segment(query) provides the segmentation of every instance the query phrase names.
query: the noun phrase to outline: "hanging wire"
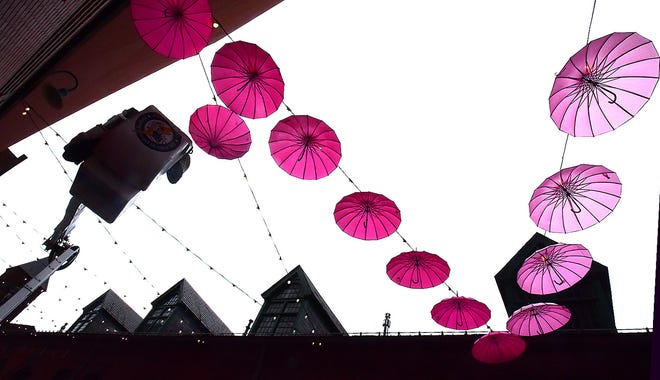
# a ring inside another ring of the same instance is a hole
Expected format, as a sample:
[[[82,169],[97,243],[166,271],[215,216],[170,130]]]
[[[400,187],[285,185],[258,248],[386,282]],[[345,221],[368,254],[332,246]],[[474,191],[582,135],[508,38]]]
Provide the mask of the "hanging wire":
[[[83,264],[82,266],[80,266],[85,273],[95,278],[98,282],[102,282],[104,286],[108,286],[112,288],[117,289],[118,288],[110,286],[108,280],[102,278],[93,271]],[[39,236],[43,236],[44,235],[40,232],[23,218],[19,216],[16,212],[10,209],[14,216],[24,224],[32,229],[35,234]],[[50,267],[52,269],[56,269],[51,265],[52,261],[46,264],[38,261],[44,258],[40,257],[33,252],[31,248],[27,248],[34,257],[36,262],[39,262],[42,266],[41,270],[47,268],[45,267]],[[20,242],[28,247],[30,246],[26,244],[25,245],[25,241],[17,232],[16,235]],[[10,227],[9,223],[7,222],[5,218],[0,215],[0,219],[1,219],[5,222],[7,227]],[[6,202],[2,202],[3,208],[9,209]],[[68,288],[68,284],[64,284],[64,289]],[[62,298],[60,297],[58,302],[62,302]],[[126,293],[124,293],[124,298],[127,298]],[[44,251],[44,252],[47,256],[49,253]],[[3,262],[7,262],[5,260],[0,258]],[[39,278],[35,276],[35,279],[39,280]],[[78,297],[78,301],[81,301],[80,297]]]
[[[261,305],[261,303],[251,296],[244,290],[226,276],[214,268],[214,267],[198,254],[181,241],[181,240],[171,233],[163,226],[141,208],[137,205],[135,205],[136,209],[142,213],[146,217],[150,220],[157,226],[165,233],[194,257],[207,267],[212,271],[218,275],[224,280],[235,288],[240,292],[249,298],[255,303]]]
[[[213,88],[212,83],[208,74],[204,63],[202,59],[201,54],[196,55],[198,56],[205,78],[211,92],[212,96],[212,98],[215,104],[218,105],[217,97]]]
[[[244,178],[248,187],[267,232],[269,238],[273,246],[278,257],[278,260],[282,266],[285,272],[285,274],[289,272],[284,262],[280,251],[275,241],[268,223],[266,219],[253,189],[248,179],[248,177],[240,158],[237,159]],[[210,79],[205,68],[201,55],[199,58],[203,71],[214,101],[217,106],[218,102]],[[229,38],[232,42],[234,42],[217,20],[215,20]],[[292,113],[292,112],[287,105],[287,109]]]
[[[57,155],[51,147],[43,133],[39,130],[35,121],[32,115],[32,113],[42,121],[45,125],[50,126],[47,122],[38,112],[38,111],[26,103],[26,107],[30,107],[27,113],[35,129],[38,130],[40,135],[51,154],[63,170],[64,174],[66,175],[70,182],[73,182],[73,178],[69,174]],[[129,262],[142,278],[146,282],[158,293],[154,285],[136,265],[125,250],[120,248],[120,250],[129,260]],[[111,238],[115,245],[119,246],[119,245],[116,239],[102,223],[100,218],[97,218],[97,222],[102,225],[102,227],[109,237]],[[60,134],[55,131],[56,134],[63,142],[68,143]]]
[[[269,226],[257,199],[253,189],[249,182],[247,174],[239,157],[237,160],[241,169],[244,178],[252,196],[260,215],[266,229],[269,237],[276,252],[278,256],[278,260],[279,260],[285,272],[288,273],[288,270],[285,265],[279,249],[274,239]]]
[[[590,39],[590,35],[594,17],[597,0],[594,0],[593,3],[589,22],[587,35],[585,47],[585,66],[589,66],[587,61],[588,57],[588,52]],[[564,160],[568,142],[570,135],[567,133],[562,153],[559,171],[563,169]]]
[[[347,174],[341,167],[342,166],[336,166],[347,179],[358,191],[358,192],[362,192],[362,191],[357,185]]]
[[[159,223],[136,204],[133,204],[137,209],[164,232],[166,233],[195,257],[203,263],[219,276],[253,301],[258,304],[261,304],[241,288],[229,279],[223,274],[218,271],[209,264],[200,256],[191,250],[176,237],[170,233]],[[156,295],[160,295],[155,286],[143,273],[128,254],[125,249],[121,248],[117,240],[103,223],[100,218],[97,218],[97,222],[102,225],[102,227],[124,256],[128,259],[128,263],[136,270],[141,277],[143,281],[147,282],[150,287],[155,291]],[[55,129],[51,128],[62,141],[66,144],[69,142],[60,135]],[[47,123],[34,109],[30,107],[30,110],[35,112],[42,122]],[[51,152],[57,161],[60,162],[58,158],[51,149]],[[42,133],[42,137],[45,141],[45,137]],[[104,284],[108,283],[104,280]],[[73,180],[69,177],[72,182]]]
[[[224,33],[226,37],[228,37],[230,41],[235,42],[231,36],[229,34],[218,20],[217,20],[214,15],[213,18],[214,21],[223,32]]]

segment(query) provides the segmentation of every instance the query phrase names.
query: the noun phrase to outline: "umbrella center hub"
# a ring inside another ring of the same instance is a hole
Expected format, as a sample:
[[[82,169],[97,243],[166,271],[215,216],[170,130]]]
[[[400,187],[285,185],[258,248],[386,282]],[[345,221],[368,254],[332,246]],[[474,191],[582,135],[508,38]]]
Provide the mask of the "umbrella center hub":
[[[180,8],[173,8],[171,9],[165,9],[164,11],[164,15],[167,17],[172,17],[176,19],[180,19],[183,18],[183,10]]]

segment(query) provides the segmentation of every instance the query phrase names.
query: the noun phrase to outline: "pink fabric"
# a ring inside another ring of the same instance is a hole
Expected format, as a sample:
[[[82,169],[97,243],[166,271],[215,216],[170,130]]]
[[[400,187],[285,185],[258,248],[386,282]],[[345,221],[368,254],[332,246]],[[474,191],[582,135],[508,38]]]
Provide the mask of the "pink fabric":
[[[582,164],[577,166],[564,169],[543,181],[539,187],[535,190],[529,203],[529,212],[531,218],[537,226],[549,232],[567,233],[585,229],[601,221],[614,210],[621,196],[621,184],[616,173],[602,166]]]
[[[505,327],[514,334],[524,336],[535,336],[549,333],[563,326],[570,320],[571,314],[570,310],[563,306],[552,303],[534,303],[523,307],[515,311],[508,320]]]
[[[241,118],[229,109],[215,105],[206,105],[197,109],[190,117],[189,130],[191,136],[194,142],[203,150],[209,154],[218,158],[231,160],[241,157],[248,151],[251,145],[251,135],[249,129]]]
[[[495,364],[510,361],[517,358],[526,350],[526,342],[521,338],[508,332],[490,332],[475,341],[472,348],[472,354],[475,359],[481,362],[489,364]]]
[[[253,119],[266,117],[276,111],[282,102],[284,94],[284,83],[279,68],[268,53],[255,44],[241,41],[224,44],[215,54],[211,67],[211,76],[214,89],[222,101],[228,108],[242,116]]]
[[[591,268],[592,257],[587,249],[579,244],[555,244],[537,251],[524,261],[517,275],[517,284],[528,293],[540,295],[553,294],[571,287],[585,276]]]
[[[337,168],[341,157],[341,145],[335,133],[327,124],[320,120],[307,115],[294,115],[286,118],[277,123],[271,132],[269,143],[271,154],[278,165],[285,171],[295,177],[308,180],[314,180],[325,177]]]
[[[387,275],[396,283],[405,287],[417,289],[422,289],[434,287],[445,282],[449,276],[450,272],[450,268],[445,260],[437,255],[423,251],[411,251],[409,252],[404,252],[392,258],[386,266]]]
[[[401,219],[400,212],[395,203],[384,196],[380,194],[369,192],[356,192],[342,198],[336,205],[334,212],[334,217],[337,224],[342,230],[351,236],[365,240],[377,240],[388,236],[394,233],[400,225]]]
[[[206,47],[211,36],[213,20],[209,0],[131,0],[131,14],[137,32],[149,47],[158,53],[167,57],[178,59],[186,58],[197,54]]]
[[[648,100],[653,92],[658,80],[660,67],[658,54],[652,42],[636,33],[613,33],[593,41],[572,56],[556,77],[549,100],[551,117],[559,129],[573,136],[595,136],[614,130],[634,116]]]
[[[445,327],[458,330],[470,330],[484,325],[491,319],[491,311],[486,305],[472,298],[459,296],[455,296],[443,300],[434,306],[431,311],[432,319],[437,323]]]

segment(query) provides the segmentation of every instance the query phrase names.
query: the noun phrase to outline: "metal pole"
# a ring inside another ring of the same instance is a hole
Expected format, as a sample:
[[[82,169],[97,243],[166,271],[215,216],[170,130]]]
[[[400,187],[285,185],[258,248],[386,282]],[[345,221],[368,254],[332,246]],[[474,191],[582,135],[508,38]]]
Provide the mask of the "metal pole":
[[[20,305],[27,300],[30,295],[36,290],[56,272],[60,267],[78,254],[79,250],[77,246],[67,248],[61,255],[54,258],[44,269],[31,279],[8,300],[4,304],[0,305],[0,320],[9,323],[9,320],[5,321],[5,318],[15,310]]]

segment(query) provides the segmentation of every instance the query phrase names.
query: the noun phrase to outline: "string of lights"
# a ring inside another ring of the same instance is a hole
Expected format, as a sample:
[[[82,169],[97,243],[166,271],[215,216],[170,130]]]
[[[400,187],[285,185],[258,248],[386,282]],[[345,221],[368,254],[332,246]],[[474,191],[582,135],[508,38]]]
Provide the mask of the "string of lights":
[[[61,304],[64,303],[68,305],[67,309],[77,311],[82,310],[84,306],[80,297],[73,296],[68,302],[66,297],[62,297],[62,294],[68,294],[66,290],[70,289],[69,282],[65,282],[61,285],[62,289],[51,292],[53,294],[58,294],[58,298],[57,302]],[[70,270],[82,270],[86,275],[90,276],[96,280],[98,284],[102,284],[104,288],[108,287],[116,289],[121,289],[111,285],[107,278],[103,278],[86,265],[73,266]],[[2,202],[4,209],[9,209],[16,219],[29,228],[36,236],[42,236],[42,234],[24,218],[18,215],[14,210],[10,209],[6,202]],[[13,231],[19,240],[36,260],[43,258],[38,257],[29,247],[29,245],[24,242],[34,240],[22,238],[18,232]],[[13,226],[1,214],[0,218],[8,229]],[[36,301],[27,305],[32,308],[36,308]],[[29,310],[26,314],[26,320],[31,320]],[[123,292],[123,298],[127,299],[127,292]],[[55,323],[54,327],[57,328],[57,322],[53,319],[51,322]],[[44,268],[51,264],[42,264]],[[45,320],[42,315],[39,320]],[[3,262],[7,263],[4,259],[0,258]],[[142,309],[146,310],[145,305]]]
[[[227,282],[254,302],[260,305],[260,302],[250,295],[238,285],[216,269],[198,254],[192,250],[177,237],[170,232],[160,223],[137,204],[134,204],[134,207],[171,238],[181,246],[194,257],[225,281]],[[109,229],[104,225],[100,218],[97,218],[98,223],[101,224],[106,233],[112,239],[113,243],[128,260],[128,263],[133,266],[135,270],[139,273],[143,280],[148,283],[151,288],[155,291],[156,295],[160,295],[153,283],[137,266],[127,252],[120,245]],[[63,143],[67,144],[68,142],[59,132],[50,126],[49,127]]]
[[[239,157],[237,159],[242,173],[251,195],[255,203],[256,208],[265,227],[266,231],[278,257],[278,260],[287,274],[288,270],[284,262],[281,253],[277,245],[265,216],[257,198],[254,190],[249,181],[247,173]],[[199,56],[200,63],[210,90],[212,94],[212,98],[215,104],[219,105],[211,81],[206,70],[205,65],[201,57]],[[233,42],[233,39],[225,32],[225,35]],[[216,21],[220,28],[224,31],[224,28]]]
[[[128,262],[147,284],[153,289],[156,294],[160,294],[157,291],[155,286],[151,280],[149,280],[142,270],[137,266],[127,252],[119,244],[117,240],[110,231],[103,223],[100,218],[97,217],[97,221],[101,226],[113,243],[128,260]],[[62,137],[62,135],[55,130],[35,109],[28,104],[26,104],[26,113],[32,123],[34,128],[38,130],[37,125],[32,115],[33,114],[43,123],[51,129],[59,139],[66,144],[68,141]],[[39,132],[41,137],[48,148],[52,156],[63,170],[64,173],[71,183],[73,179],[66,169],[61,161],[50,145],[45,135],[40,130]]]
[[[167,230],[164,226],[157,221],[140,207],[137,205],[135,205],[136,209],[139,211],[153,223],[160,228],[162,232],[166,234],[195,258],[204,265],[210,270],[216,274],[222,279],[231,285],[255,303],[260,305],[262,304],[258,301],[239,286],[222,273],[216,269],[202,257],[192,249],[190,248],[178,238]]]

